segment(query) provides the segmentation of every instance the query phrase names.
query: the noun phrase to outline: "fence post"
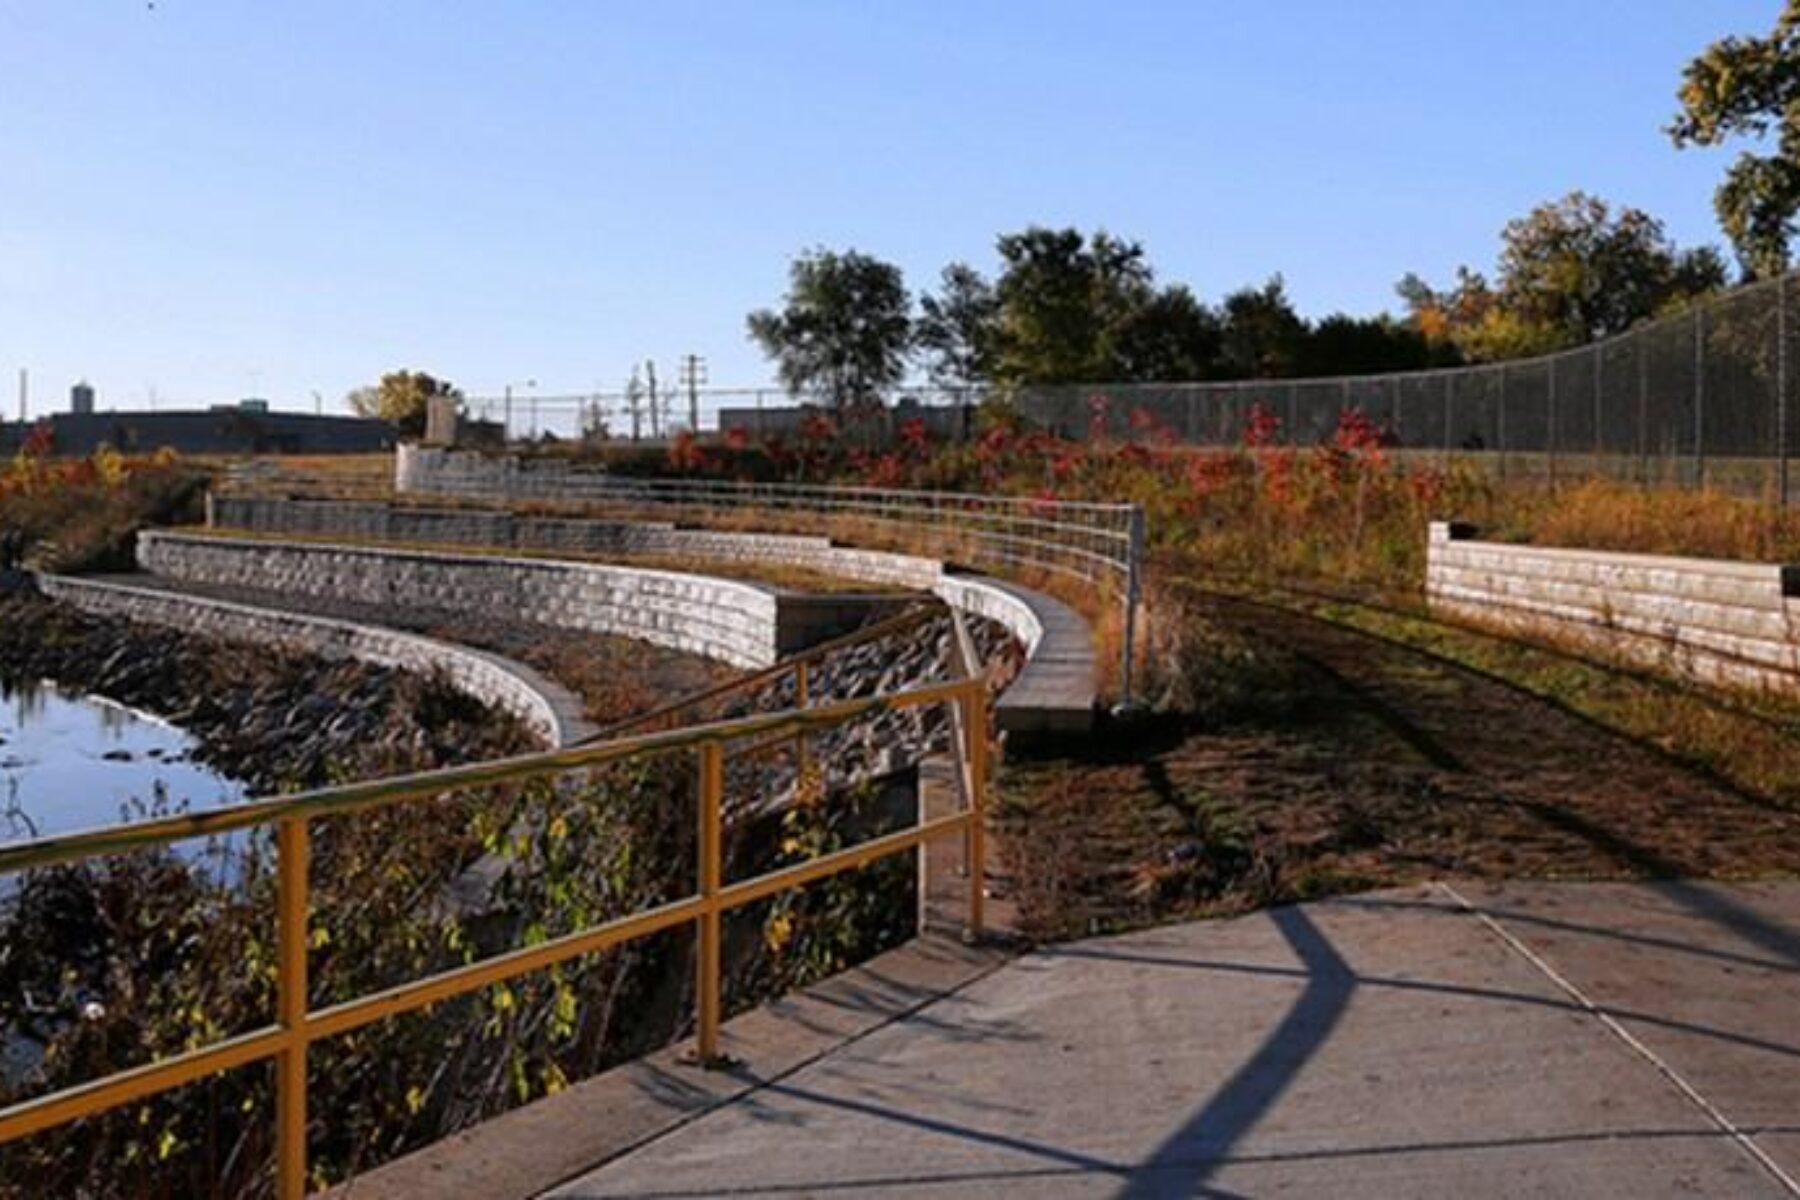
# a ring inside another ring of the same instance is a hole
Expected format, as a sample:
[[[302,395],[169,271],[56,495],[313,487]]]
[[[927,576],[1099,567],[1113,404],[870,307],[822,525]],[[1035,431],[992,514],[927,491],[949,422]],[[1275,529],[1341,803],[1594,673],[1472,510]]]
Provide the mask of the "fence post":
[[[1778,496],[1781,507],[1785,509],[1789,502],[1789,462],[1788,449],[1789,407],[1788,384],[1788,296],[1790,277],[1785,275],[1777,280],[1777,392]]]
[[[1548,475],[1551,488],[1554,492],[1557,482],[1557,458],[1559,442],[1557,426],[1558,422],[1558,412],[1556,380],[1556,367],[1560,357],[1552,356],[1548,364],[1547,419],[1546,438]]]
[[[694,1060],[702,1068],[720,1064],[718,1043],[721,1015],[722,916],[719,904],[722,876],[723,746],[716,740],[709,740],[700,747],[698,867],[698,891],[704,907],[698,921],[696,945],[696,988],[697,1028]]]
[[[1706,467],[1704,444],[1704,413],[1705,391],[1704,383],[1705,361],[1704,346],[1705,330],[1704,307],[1698,304],[1694,311],[1694,472],[1695,486],[1703,489],[1705,485]]]
[[[306,816],[283,818],[277,832],[277,988],[278,1022],[286,1038],[277,1062],[277,1195],[280,1200],[302,1200],[306,1193],[307,1181],[306,1101],[307,1045],[305,1030],[307,1007],[308,892],[310,845]]]
[[[1642,485],[1647,489],[1650,485],[1650,451],[1648,417],[1649,401],[1649,384],[1648,359],[1645,334],[1641,332],[1633,336],[1637,351],[1638,389],[1638,448],[1640,461],[1639,470]]]
[[[1141,568],[1145,539],[1145,515],[1142,507],[1133,505],[1129,514],[1125,608],[1121,658],[1121,708],[1129,709],[1133,703],[1133,681],[1137,616],[1141,598]]]
[[[1443,462],[1445,470],[1449,468],[1454,447],[1453,426],[1454,418],[1453,407],[1453,372],[1446,371],[1443,376],[1444,388],[1444,411]]]
[[[1498,372],[1498,394],[1496,415],[1500,457],[1499,462],[1499,471],[1502,482],[1506,481],[1508,470],[1508,450],[1506,412],[1507,408],[1508,373],[1506,363],[1501,363]]]
[[[1603,418],[1603,367],[1605,342],[1593,345],[1591,352],[1594,358],[1593,367],[1593,456],[1594,460],[1593,467],[1596,474],[1611,474],[1601,470],[1601,464],[1603,444],[1602,438]]]
[[[1299,414],[1298,409],[1298,398],[1299,384],[1291,382],[1287,386],[1288,402],[1287,444],[1292,445],[1297,444]]]

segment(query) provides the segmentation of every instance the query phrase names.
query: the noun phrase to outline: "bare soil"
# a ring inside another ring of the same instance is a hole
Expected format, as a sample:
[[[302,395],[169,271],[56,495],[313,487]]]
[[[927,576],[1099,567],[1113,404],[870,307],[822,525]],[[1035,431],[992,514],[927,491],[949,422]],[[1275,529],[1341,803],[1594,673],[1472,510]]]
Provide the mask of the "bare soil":
[[[1201,720],[1162,718],[1112,735],[1095,753],[1014,762],[1008,774],[998,848],[1003,876],[1027,935],[1055,937],[1448,876],[1492,878],[1746,878],[1800,874],[1800,811],[1682,765],[1658,747],[1597,723],[1560,703],[1442,657],[1289,609],[1245,599],[1195,594],[1182,617],[1252,651],[1219,661],[1215,678],[1193,680],[1197,692],[1229,692],[1230,702]]]

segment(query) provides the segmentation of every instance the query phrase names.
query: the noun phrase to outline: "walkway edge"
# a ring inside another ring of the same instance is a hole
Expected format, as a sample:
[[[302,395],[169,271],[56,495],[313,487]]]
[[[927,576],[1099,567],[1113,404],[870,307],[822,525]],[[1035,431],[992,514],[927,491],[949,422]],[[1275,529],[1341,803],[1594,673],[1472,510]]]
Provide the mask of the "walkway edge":
[[[642,1147],[728,1103],[740,1099],[965,988],[1011,960],[1014,954],[1000,946],[968,947],[946,937],[926,935],[816,985],[739,1016],[723,1026],[723,1049],[741,1066],[725,1071],[706,1072],[681,1062],[682,1045],[671,1046],[478,1125],[348,1181],[325,1195],[341,1200],[377,1197],[405,1200],[527,1200]]]
[[[1600,1023],[1630,1050],[1648,1063],[1791,1195],[1800,1198],[1800,1183],[1755,1142],[1754,1138],[1744,1131],[1671,1065],[1633,1034],[1620,1022],[1492,916],[1467,899],[1446,881],[1438,880],[1432,885],[1450,899],[1460,910],[1476,919],[1512,951],[1524,959]]]

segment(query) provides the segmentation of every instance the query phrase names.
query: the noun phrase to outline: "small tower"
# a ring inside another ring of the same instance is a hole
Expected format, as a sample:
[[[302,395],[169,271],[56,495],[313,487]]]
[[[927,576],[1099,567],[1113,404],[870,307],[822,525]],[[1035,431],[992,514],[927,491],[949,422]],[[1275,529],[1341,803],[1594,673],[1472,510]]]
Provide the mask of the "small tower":
[[[95,389],[84,380],[73,385],[70,390],[71,412],[76,415],[90,415],[94,413],[95,399]]]

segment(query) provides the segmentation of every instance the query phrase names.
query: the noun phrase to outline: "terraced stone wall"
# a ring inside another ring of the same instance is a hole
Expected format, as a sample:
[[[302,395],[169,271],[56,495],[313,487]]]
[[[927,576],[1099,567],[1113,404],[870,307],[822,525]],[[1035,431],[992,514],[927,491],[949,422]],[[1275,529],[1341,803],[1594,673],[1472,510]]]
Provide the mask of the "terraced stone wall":
[[[1429,527],[1427,600],[1434,611],[1519,633],[1548,635],[1677,675],[1722,685],[1800,691],[1800,568],[1795,566],[1540,547],[1479,541],[1469,527],[1440,522]]]

